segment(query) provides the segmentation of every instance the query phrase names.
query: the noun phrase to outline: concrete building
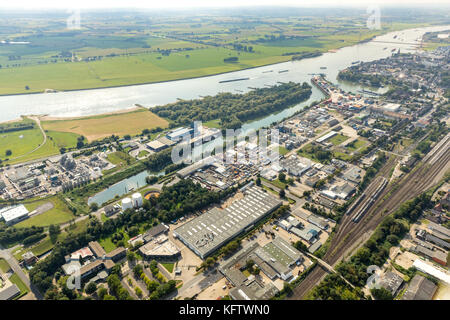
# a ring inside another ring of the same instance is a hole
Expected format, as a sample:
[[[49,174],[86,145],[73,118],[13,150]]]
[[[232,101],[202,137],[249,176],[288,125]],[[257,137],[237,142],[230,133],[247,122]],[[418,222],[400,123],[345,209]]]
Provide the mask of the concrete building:
[[[330,132],[322,136],[315,140],[319,143],[325,142],[327,140],[335,136],[336,134],[337,136],[337,132],[335,131],[330,131]]]
[[[437,286],[431,281],[420,275],[415,275],[402,297],[402,300],[431,300],[433,296],[437,289]]]
[[[11,300],[18,296],[20,293],[20,289],[14,284],[12,284],[0,290],[0,301]]]
[[[157,152],[161,151],[169,147],[165,144],[158,140],[154,140],[146,144],[147,148],[148,148],[152,151]]]
[[[153,259],[160,260],[173,260],[180,256],[181,252],[179,248],[172,242],[169,239],[166,235],[161,235],[149,242],[139,248],[139,251],[144,258],[149,260]]]
[[[174,230],[174,236],[181,240],[183,243],[203,259],[226,243],[245,231],[250,229],[260,220],[281,206],[281,201],[258,187],[254,186],[244,191],[244,198],[236,201],[226,208],[222,209],[214,208],[198,217],[188,222]]]
[[[391,294],[395,297],[398,292],[401,285],[402,285],[403,281],[402,277],[393,272],[388,272],[382,277],[381,282],[381,286],[387,290],[391,292]]]
[[[0,216],[5,222],[9,226],[17,223],[28,218],[29,211],[26,209],[24,205],[16,205],[18,206],[13,206],[0,209]]]
[[[166,136],[168,139],[174,142],[178,142],[184,138],[184,137],[188,136],[190,137],[193,131],[193,129],[191,128],[187,128],[181,127],[176,129],[175,129],[168,133]]]

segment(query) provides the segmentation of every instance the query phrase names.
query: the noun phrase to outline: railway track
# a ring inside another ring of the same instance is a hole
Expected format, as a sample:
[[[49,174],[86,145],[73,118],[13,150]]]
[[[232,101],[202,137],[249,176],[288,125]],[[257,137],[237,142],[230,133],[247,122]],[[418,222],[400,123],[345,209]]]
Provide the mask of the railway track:
[[[323,259],[332,266],[341,260],[347,251],[360,241],[363,235],[374,230],[379,225],[386,215],[393,213],[404,202],[412,199],[430,188],[444,175],[450,160],[450,133],[445,138],[440,141],[424,158],[421,164],[395,184],[384,188],[363,217],[356,222],[352,221],[355,214],[367,201],[367,199],[362,199],[349,214],[344,215],[342,222],[336,234],[332,240],[329,248]],[[302,283],[294,289],[294,293],[289,299],[302,299],[326,274],[326,270],[319,268],[315,268]],[[380,171],[375,180],[370,184],[366,190],[366,198],[372,193],[376,191],[382,181],[381,177],[388,178],[390,171],[395,163],[394,159],[390,158]]]

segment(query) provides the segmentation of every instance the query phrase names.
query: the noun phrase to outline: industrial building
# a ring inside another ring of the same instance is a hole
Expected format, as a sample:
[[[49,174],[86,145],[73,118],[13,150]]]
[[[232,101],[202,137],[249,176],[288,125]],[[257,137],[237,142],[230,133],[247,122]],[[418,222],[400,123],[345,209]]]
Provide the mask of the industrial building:
[[[1,218],[5,221],[6,225],[12,225],[17,223],[28,218],[29,211],[26,209],[24,205],[19,205],[15,206],[7,207],[0,209],[0,218]]]
[[[289,174],[295,176],[300,176],[311,168],[311,162],[309,159],[303,158],[298,158],[297,156],[293,155],[285,159],[280,162],[281,167]]]
[[[158,152],[163,150],[167,148],[168,147],[167,145],[163,143],[158,140],[154,140],[146,144],[146,145],[151,151]]]
[[[243,271],[246,267],[247,261],[253,261],[270,280],[274,280],[278,278],[286,280],[292,277],[292,267],[296,264],[301,264],[304,260],[303,255],[286,241],[280,237],[276,237],[273,241],[262,247],[256,242],[250,243],[220,265],[219,270],[236,288],[232,289],[229,294],[235,300],[266,300],[272,298],[278,291],[272,282],[263,282],[262,278],[252,275],[248,276],[244,275]]]
[[[336,134],[337,136],[337,132],[335,131],[330,131],[330,132],[322,136],[315,140],[319,143],[325,142],[327,140],[335,136]]]
[[[389,272],[385,273],[381,280],[381,281],[380,285],[387,290],[395,297],[399,290],[399,289],[403,283],[403,278],[393,272]]]
[[[261,189],[254,186],[244,191],[244,198],[236,201],[224,209],[214,208],[198,217],[190,221],[174,230],[174,236],[178,238],[187,246],[199,256],[203,259],[207,256],[238,235],[254,226],[254,224],[282,205],[281,201]]]
[[[153,259],[160,260],[173,260],[181,255],[181,251],[167,236],[163,234],[155,238],[149,242],[139,248],[139,252],[144,258],[149,260]]]
[[[193,129],[191,128],[187,128],[181,127],[176,129],[175,129],[168,133],[166,136],[168,139],[174,142],[178,142],[184,138],[185,136],[189,136],[190,137],[193,131]]]
[[[408,288],[402,296],[402,300],[431,300],[433,296],[437,289],[437,286],[431,281],[420,275],[415,275],[409,284]]]

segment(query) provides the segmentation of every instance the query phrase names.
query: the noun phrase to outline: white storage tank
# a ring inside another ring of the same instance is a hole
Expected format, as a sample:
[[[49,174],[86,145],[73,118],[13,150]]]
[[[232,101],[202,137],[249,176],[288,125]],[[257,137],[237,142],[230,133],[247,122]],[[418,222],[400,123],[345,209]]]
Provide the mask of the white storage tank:
[[[131,199],[127,197],[122,200],[122,210],[125,211],[125,210],[133,208],[133,204]]]
[[[142,207],[143,203],[143,199],[141,194],[137,192],[132,195],[132,199],[133,207],[138,208],[138,207]]]

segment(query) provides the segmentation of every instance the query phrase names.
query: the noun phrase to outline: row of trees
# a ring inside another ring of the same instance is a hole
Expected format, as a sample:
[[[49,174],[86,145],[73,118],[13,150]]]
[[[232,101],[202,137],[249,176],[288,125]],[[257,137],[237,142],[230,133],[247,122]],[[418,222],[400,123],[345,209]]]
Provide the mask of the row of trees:
[[[43,234],[44,228],[40,227],[33,226],[28,228],[22,228],[8,227],[4,224],[0,224],[0,243],[4,246],[8,246],[15,243],[23,241],[25,239],[35,236],[39,236]]]

